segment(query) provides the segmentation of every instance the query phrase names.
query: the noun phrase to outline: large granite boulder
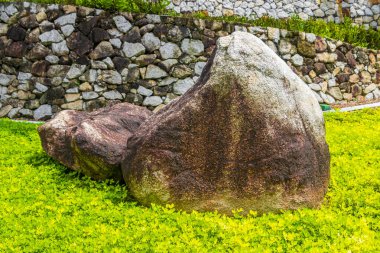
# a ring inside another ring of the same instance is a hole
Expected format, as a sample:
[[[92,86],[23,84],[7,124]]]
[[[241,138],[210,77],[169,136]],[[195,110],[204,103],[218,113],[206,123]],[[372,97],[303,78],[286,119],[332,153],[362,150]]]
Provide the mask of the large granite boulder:
[[[63,111],[57,114],[56,117],[38,128],[38,130],[44,150],[52,157],[67,167],[77,170],[90,177],[99,180],[107,179],[122,180],[122,176],[120,165],[128,140],[140,125],[144,121],[152,114],[148,109],[127,103],[121,103],[110,107],[103,108],[93,112],[85,112],[70,110]]]
[[[329,151],[325,139],[325,132],[323,115],[318,102],[304,82],[268,47],[258,38],[248,33],[236,32],[231,35],[218,40],[216,49],[195,86],[182,96],[145,121],[129,140],[126,154],[122,164],[123,176],[133,196],[141,203],[147,205],[151,203],[162,204],[172,203],[179,209],[186,210],[211,211],[215,210],[230,215],[232,210],[241,208],[246,212],[253,209],[260,213],[305,207],[318,207],[325,195],[329,180]]]

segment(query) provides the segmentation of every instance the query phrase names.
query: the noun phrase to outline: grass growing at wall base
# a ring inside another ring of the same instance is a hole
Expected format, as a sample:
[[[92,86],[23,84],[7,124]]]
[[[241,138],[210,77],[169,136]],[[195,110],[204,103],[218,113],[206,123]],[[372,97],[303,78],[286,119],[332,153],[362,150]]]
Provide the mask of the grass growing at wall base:
[[[177,211],[170,206],[166,207],[153,206],[149,208],[143,207],[131,201],[125,186],[115,184],[111,182],[95,182],[74,172],[71,172],[48,157],[41,148],[35,125],[4,120],[0,120],[0,252],[168,252],[341,252],[380,252],[380,131],[380,110],[373,109],[351,113],[336,113],[326,114],[327,138],[332,156],[331,165],[331,182],[325,202],[319,211],[307,209],[257,217],[253,211],[249,217],[241,217],[237,211],[234,217],[230,218],[214,213],[184,213]]]

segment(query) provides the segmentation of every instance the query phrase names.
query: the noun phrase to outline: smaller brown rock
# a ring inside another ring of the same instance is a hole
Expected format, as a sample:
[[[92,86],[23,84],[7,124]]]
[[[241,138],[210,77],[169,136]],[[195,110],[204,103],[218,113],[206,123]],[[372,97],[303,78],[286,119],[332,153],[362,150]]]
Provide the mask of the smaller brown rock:
[[[320,53],[321,52],[325,52],[327,48],[327,44],[324,38],[322,38],[318,36],[317,37],[315,42],[315,46],[316,52]]]
[[[5,55],[10,57],[19,58],[23,58],[23,57],[25,53],[27,48],[26,47],[25,43],[21,42],[22,41],[19,41],[11,43],[9,47],[5,51]]]
[[[357,84],[356,84],[352,86],[352,93],[353,97],[358,97],[356,96],[361,95],[362,91],[362,88]]]
[[[351,51],[349,51],[346,55],[347,63],[348,63],[350,67],[355,67],[357,63],[354,56],[353,55]]]
[[[80,171],[86,175],[98,180],[109,179],[113,179],[119,181],[123,180],[120,165],[128,140],[139,126],[144,121],[151,115],[151,112],[145,108],[136,106],[126,103],[121,103],[113,106],[101,109],[90,113],[86,112],[80,112],[71,110],[59,112],[54,119],[39,127],[38,130],[44,150],[52,157],[71,169]]]
[[[323,74],[327,72],[327,71],[326,67],[324,63],[315,63],[314,66],[314,70],[317,75]]]

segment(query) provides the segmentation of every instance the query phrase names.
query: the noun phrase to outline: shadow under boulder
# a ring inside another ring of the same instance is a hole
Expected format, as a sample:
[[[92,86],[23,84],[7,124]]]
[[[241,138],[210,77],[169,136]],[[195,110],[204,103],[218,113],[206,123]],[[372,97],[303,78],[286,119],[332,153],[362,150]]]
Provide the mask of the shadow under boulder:
[[[128,142],[128,140],[137,129],[152,113],[148,109],[127,103],[120,103],[113,106],[100,109],[93,112],[86,112],[70,110],[63,111],[57,114],[56,117],[38,128],[43,148],[49,155],[67,167],[77,170],[90,177],[97,180],[112,179],[118,181],[122,180],[120,164]]]

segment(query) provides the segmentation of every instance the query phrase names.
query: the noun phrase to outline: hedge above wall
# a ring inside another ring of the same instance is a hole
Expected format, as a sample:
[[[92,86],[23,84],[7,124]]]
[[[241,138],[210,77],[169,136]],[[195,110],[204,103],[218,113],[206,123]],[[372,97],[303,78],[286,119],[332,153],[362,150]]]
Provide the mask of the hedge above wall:
[[[227,35],[237,30],[249,31],[259,37],[285,60],[292,68],[312,89],[319,102],[333,104],[356,100],[362,101],[380,98],[378,85],[380,78],[379,64],[380,56],[378,51],[354,47],[345,43],[324,39],[311,34],[292,32],[271,28],[267,29],[206,20],[163,16],[123,13],[108,13],[104,11],[83,7],[19,3],[17,4],[0,4],[0,15],[2,19],[0,26],[0,117],[46,119],[50,118],[57,112],[64,109],[91,110],[113,103],[124,101],[145,106],[152,110],[158,110],[188,90],[197,81],[208,58],[214,49],[217,38]]]

